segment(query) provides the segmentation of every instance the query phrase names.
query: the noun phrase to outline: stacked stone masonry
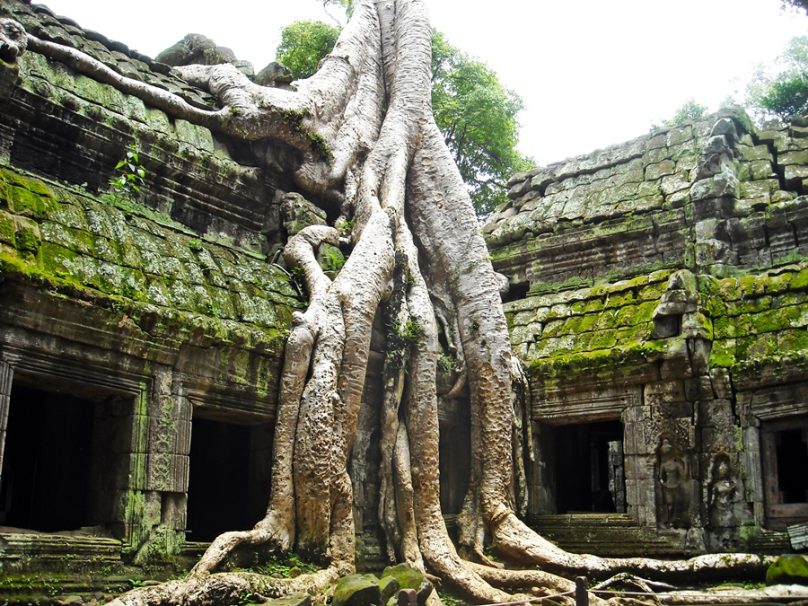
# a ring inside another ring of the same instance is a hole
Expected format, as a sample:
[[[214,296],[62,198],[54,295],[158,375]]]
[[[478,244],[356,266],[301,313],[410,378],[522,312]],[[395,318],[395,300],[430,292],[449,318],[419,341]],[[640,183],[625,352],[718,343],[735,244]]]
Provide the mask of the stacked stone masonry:
[[[27,52],[14,64],[0,63],[0,474],[0,576],[6,597],[37,588],[15,584],[19,574],[50,573],[69,574],[76,591],[90,591],[100,571],[122,575],[124,565],[161,565],[166,571],[227,525],[246,528],[262,516],[267,505],[272,432],[280,365],[293,311],[305,307],[300,293],[287,272],[272,261],[286,234],[280,215],[282,193],[288,189],[284,149],[248,148],[161,112],[35,52]],[[0,4],[0,17],[13,17],[38,37],[81,49],[123,74],[166,88],[203,107],[212,99],[169,74],[168,68],[27,2],[10,1]],[[137,147],[146,178],[140,192],[116,192],[109,184],[128,148]],[[224,503],[215,499],[224,486]]]
[[[529,368],[539,465],[533,469],[531,512],[533,523],[570,549],[624,555],[635,553],[693,553],[733,549],[788,550],[788,526],[808,521],[808,483],[804,471],[808,456],[808,129],[802,121],[773,130],[758,130],[741,110],[729,109],[691,124],[654,132],[624,144],[515,176],[510,183],[509,202],[489,219],[484,228],[495,269],[509,278],[506,308],[515,350]],[[584,465],[568,461],[572,452],[592,458]]]

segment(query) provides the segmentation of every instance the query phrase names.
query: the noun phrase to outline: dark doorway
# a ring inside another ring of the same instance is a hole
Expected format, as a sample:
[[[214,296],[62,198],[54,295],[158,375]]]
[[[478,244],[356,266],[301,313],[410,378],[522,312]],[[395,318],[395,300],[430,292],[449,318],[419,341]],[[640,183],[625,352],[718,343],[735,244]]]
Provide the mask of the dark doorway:
[[[15,384],[11,394],[0,499],[0,519],[4,525],[44,532],[71,530],[103,523],[95,514],[91,499],[97,479],[91,472],[93,445],[93,430],[96,402],[64,393],[55,393]]]
[[[503,303],[515,301],[523,299],[527,297],[529,291],[530,285],[528,282],[519,282],[517,283],[511,283],[508,288],[507,292],[501,294],[501,299]]]
[[[464,399],[440,403],[444,408],[445,420],[439,425],[439,451],[440,497],[441,509],[444,514],[452,515],[460,512],[469,483],[471,459],[470,430],[470,422],[468,401]]]
[[[557,513],[582,512],[625,512],[625,483],[623,461],[623,427],[619,421],[612,421],[555,427],[549,429],[554,435],[554,467]]]
[[[187,538],[192,541],[209,541],[225,531],[250,529],[264,515],[269,495],[269,463],[271,459],[271,428],[270,424],[250,425],[199,417],[200,411],[195,411],[192,423],[187,518]]]
[[[777,431],[776,441],[777,475],[778,489],[782,497],[782,503],[803,503],[808,502],[808,446],[804,429],[799,428]]]
[[[769,528],[781,528],[791,524],[804,522],[808,517],[808,452],[808,416],[799,416],[762,423],[761,428],[761,441],[764,485],[766,493],[766,509]]]

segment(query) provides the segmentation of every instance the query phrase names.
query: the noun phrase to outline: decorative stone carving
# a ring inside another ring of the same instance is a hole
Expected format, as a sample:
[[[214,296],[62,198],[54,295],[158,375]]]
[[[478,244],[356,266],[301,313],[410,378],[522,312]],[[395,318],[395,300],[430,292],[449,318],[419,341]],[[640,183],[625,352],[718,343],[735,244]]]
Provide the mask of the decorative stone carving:
[[[711,465],[710,510],[710,522],[713,527],[725,527],[734,526],[736,522],[733,510],[737,495],[737,483],[733,477],[733,472],[729,456],[725,453],[718,453],[713,458]]]
[[[737,548],[737,528],[739,524],[737,510],[739,506],[740,494],[739,486],[730,456],[725,452],[719,452],[712,457],[708,474],[709,482],[709,495],[708,508],[712,547],[718,549],[729,550]]]
[[[684,513],[687,508],[687,500],[684,488],[687,472],[684,459],[678,452],[669,436],[662,436],[657,452],[658,460],[658,473],[657,478],[661,491],[661,517],[660,522],[666,527],[681,526],[684,518]]]

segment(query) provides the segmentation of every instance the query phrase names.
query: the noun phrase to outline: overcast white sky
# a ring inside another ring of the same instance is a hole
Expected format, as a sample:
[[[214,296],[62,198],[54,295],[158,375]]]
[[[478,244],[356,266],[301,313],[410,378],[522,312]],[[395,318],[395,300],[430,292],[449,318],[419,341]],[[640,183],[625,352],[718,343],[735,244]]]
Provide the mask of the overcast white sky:
[[[443,31],[454,45],[483,60],[498,73],[502,82],[523,97],[526,109],[521,115],[521,150],[543,164],[633,138],[648,131],[651,124],[671,116],[681,105],[691,98],[713,109],[744,85],[757,63],[770,61],[781,52],[790,38],[808,33],[808,18],[802,13],[782,13],[779,0],[494,0],[426,0],[433,26]],[[139,0],[115,3],[109,0],[38,0],[58,13],[152,57],[190,32],[204,34],[233,49],[239,58],[253,62],[257,71],[273,59],[281,28],[296,19],[328,19],[318,0],[232,0],[212,2],[201,0]]]

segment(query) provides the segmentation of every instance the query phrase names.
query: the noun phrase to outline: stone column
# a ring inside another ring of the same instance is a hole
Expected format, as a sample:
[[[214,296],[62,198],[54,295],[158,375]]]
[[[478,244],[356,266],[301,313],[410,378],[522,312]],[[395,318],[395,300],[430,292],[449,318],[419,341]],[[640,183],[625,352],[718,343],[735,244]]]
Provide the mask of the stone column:
[[[190,449],[191,407],[182,387],[181,380],[171,369],[159,368],[154,371],[152,391],[148,406],[149,430],[148,462],[146,480],[146,490],[163,492],[182,493],[187,492],[188,482],[188,458]]]
[[[148,419],[148,440],[144,484],[142,495],[142,514],[138,517],[139,527],[135,529],[137,549],[134,560],[138,564],[165,560],[177,554],[184,538],[187,498],[191,425],[191,405],[183,388],[181,375],[166,367],[156,367],[152,376],[152,383],[146,406]]]
[[[0,360],[0,482],[2,482],[3,460],[7,424],[8,420],[13,374],[13,367],[6,362]]]

